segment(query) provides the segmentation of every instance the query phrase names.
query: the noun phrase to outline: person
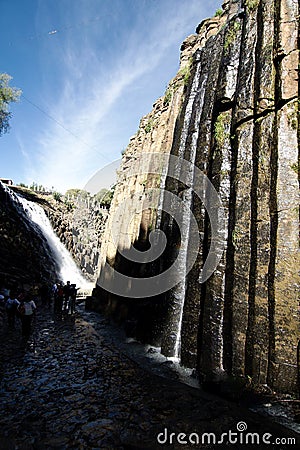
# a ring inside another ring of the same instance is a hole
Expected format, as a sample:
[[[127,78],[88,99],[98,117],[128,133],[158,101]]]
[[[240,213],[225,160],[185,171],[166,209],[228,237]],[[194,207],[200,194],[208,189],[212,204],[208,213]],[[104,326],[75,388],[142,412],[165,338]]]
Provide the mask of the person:
[[[54,282],[51,289],[51,294],[53,298],[54,300],[57,293],[58,287],[58,283]]]
[[[78,287],[76,290],[76,284],[71,284],[70,289],[70,310],[71,314],[75,313],[76,298]]]
[[[28,294],[27,294],[23,300],[20,304],[18,308],[18,311],[20,315],[22,326],[22,335],[25,337],[29,337],[31,333],[32,323],[32,321],[36,311],[36,305],[35,303]]]
[[[64,308],[63,306],[64,311],[66,311],[68,310],[70,295],[70,290],[71,288],[70,281],[67,281],[67,284],[63,287],[64,297]]]
[[[54,301],[54,311],[58,313],[61,313],[63,304],[64,292],[61,283],[57,283],[57,289]]]
[[[8,299],[10,295],[10,289],[4,288],[1,289],[1,293],[4,297],[6,303],[7,298]]]
[[[8,324],[10,327],[14,327],[15,325],[15,319],[18,307],[19,307],[20,303],[17,299],[14,292],[11,292],[10,295],[6,301],[5,306],[6,311],[8,320]]]

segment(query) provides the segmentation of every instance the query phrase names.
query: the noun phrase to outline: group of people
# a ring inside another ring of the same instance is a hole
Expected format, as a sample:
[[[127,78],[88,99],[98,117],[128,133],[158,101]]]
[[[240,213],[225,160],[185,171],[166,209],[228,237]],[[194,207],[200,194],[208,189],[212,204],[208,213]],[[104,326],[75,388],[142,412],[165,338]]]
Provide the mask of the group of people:
[[[70,312],[70,314],[75,314],[75,309],[77,292],[79,288],[76,288],[76,284],[70,284],[69,280],[64,286],[63,283],[55,283],[52,287],[52,295],[54,299],[54,311],[58,313],[65,312]]]
[[[32,323],[36,313],[37,305],[40,299],[41,305],[51,307],[52,301],[54,304],[54,313],[60,313],[64,312],[74,314],[75,310],[77,292],[79,288],[76,288],[76,284],[72,284],[68,280],[66,284],[60,282],[54,283],[51,288],[45,283],[41,284],[38,288],[25,291],[22,289],[10,289],[3,288],[0,292],[0,302],[4,307],[6,314],[8,326],[13,329],[15,326],[16,319],[20,319],[22,328],[22,335],[25,337],[29,337],[32,330]]]
[[[20,318],[22,327],[22,335],[28,338],[31,333],[32,322],[37,308],[35,301],[33,299],[32,292],[27,292],[15,290],[13,289],[9,290],[5,289],[0,295],[0,299],[4,304],[8,323],[9,327],[14,328],[16,318]]]

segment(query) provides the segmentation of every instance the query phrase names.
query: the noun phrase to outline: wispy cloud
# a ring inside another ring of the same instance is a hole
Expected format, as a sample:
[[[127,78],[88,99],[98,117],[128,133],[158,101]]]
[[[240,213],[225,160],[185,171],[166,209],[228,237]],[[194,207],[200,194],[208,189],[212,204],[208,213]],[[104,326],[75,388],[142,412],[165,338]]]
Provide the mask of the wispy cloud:
[[[62,125],[49,120],[49,126],[38,134],[36,159],[30,167],[30,175],[36,176],[45,186],[54,186],[61,191],[71,187],[84,186],[90,176],[102,166],[118,157],[122,148],[112,148],[107,133],[111,130],[113,142],[118,131],[111,122],[111,114],[115,115],[117,124],[121,122],[124,111],[118,108],[118,102],[131,86],[140,83],[145,76],[159,67],[163,70],[168,59],[168,51],[178,40],[179,30],[186,30],[192,22],[195,27],[202,18],[198,0],[186,2],[176,2],[176,9],[163,10],[158,8],[151,11],[152,17],[137,16],[130,29],[120,30],[118,40],[112,39],[103,47],[96,41],[94,32],[89,35],[86,30],[81,39],[69,39],[65,35],[62,48],[57,47],[55,56],[60,66],[55,64],[53,70],[59,71],[59,90],[55,92],[53,87],[48,93],[47,104],[50,109],[49,114]],[[130,138],[129,136],[119,136],[119,141]],[[54,65],[53,54],[49,56]],[[93,11],[87,11],[88,15]]]

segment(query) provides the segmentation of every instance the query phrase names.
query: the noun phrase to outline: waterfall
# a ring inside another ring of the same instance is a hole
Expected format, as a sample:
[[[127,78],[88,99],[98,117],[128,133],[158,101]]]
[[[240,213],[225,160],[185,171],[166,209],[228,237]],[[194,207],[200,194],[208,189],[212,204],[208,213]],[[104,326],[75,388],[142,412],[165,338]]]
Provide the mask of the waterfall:
[[[75,284],[80,288],[84,290],[92,290],[93,284],[84,278],[80,270],[75,263],[67,249],[64,246],[54,231],[49,220],[46,215],[42,207],[33,202],[29,201],[22,197],[9,191],[10,195],[18,206],[20,205],[27,216],[33,224],[38,227],[42,234],[45,238],[55,258],[59,271],[58,275],[59,279],[65,283],[68,280]]]
[[[172,310],[171,325],[174,342],[173,353],[175,359],[180,361],[181,332],[186,289],[186,265],[188,250],[191,219],[192,198],[193,192],[192,188],[188,188],[182,193],[183,209],[181,231],[181,250],[180,264],[181,282],[174,287],[171,292],[171,296],[174,306]],[[207,79],[207,75],[201,79],[201,51],[196,53],[197,63],[196,71],[193,80],[191,90],[187,104],[184,122],[182,129],[178,154],[179,158],[184,158],[188,144],[189,146],[189,161],[194,166],[196,157],[197,143],[199,132],[199,125],[204,102],[205,86]],[[186,174],[187,180],[187,184],[193,184],[194,171],[192,170]],[[188,135],[192,135],[191,141],[187,143]],[[178,173],[179,176],[180,167],[177,167]],[[193,130],[191,134],[190,130],[192,126]]]

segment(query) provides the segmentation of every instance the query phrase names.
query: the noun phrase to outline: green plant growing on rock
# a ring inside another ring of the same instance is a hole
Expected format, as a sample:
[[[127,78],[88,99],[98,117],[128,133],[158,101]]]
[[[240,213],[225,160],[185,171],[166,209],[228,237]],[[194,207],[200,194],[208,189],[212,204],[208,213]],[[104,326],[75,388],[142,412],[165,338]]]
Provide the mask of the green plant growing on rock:
[[[151,222],[148,226],[148,231],[147,229],[148,233],[148,234],[152,231],[153,231],[154,228],[152,223]]]
[[[288,111],[287,117],[289,126],[294,130],[297,130],[298,124],[298,117],[299,115],[298,106],[299,108],[297,100],[293,105],[289,113]]]
[[[245,5],[250,11],[254,11],[258,6],[260,2],[260,0],[245,0]]]
[[[215,13],[215,17],[218,17],[222,15],[223,13],[223,12],[222,8],[219,8]]]
[[[163,103],[164,106],[168,106],[170,103],[172,99],[173,95],[173,87],[172,87],[169,85],[166,90],[164,98]]]
[[[236,228],[232,231],[232,242],[235,247],[238,245],[239,241],[241,241],[242,237],[242,235],[241,231],[238,227]]]
[[[189,64],[187,64],[179,70],[178,75],[179,77],[183,78],[183,83],[184,87],[187,87],[191,74],[191,69],[193,61],[193,59],[194,58],[190,57],[188,63]]]
[[[116,186],[114,185],[108,190],[102,198],[100,204],[105,207],[110,208],[111,203],[114,195],[115,189]]]
[[[296,163],[295,163],[291,165],[291,168],[298,176],[300,172],[299,171],[299,165]]]
[[[224,53],[227,55],[229,53],[229,49],[236,39],[238,31],[241,29],[241,26],[240,22],[234,22],[232,27],[232,24],[225,36],[224,45]]]
[[[214,125],[214,137],[219,148],[222,148],[224,145],[227,137],[229,137],[229,132],[226,131],[226,125],[228,125],[230,121],[230,114],[231,113],[227,112],[226,113],[222,113],[218,116]]]
[[[54,200],[58,201],[56,202],[61,202],[62,194],[58,192],[53,192],[53,196]]]
[[[144,128],[144,129],[147,134],[151,132],[154,126],[154,119],[152,118],[150,119],[149,119]]]

